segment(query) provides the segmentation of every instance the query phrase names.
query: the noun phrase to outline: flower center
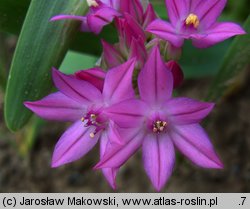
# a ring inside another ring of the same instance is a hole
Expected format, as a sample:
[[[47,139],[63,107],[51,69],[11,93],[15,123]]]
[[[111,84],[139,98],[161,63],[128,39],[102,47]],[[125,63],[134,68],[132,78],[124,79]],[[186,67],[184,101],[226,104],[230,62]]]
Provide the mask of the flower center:
[[[84,127],[94,126],[95,128],[94,132],[91,132],[90,135],[91,138],[94,138],[97,133],[102,130],[105,129],[105,123],[101,121],[101,120],[98,116],[98,114],[94,113],[87,113],[84,117],[83,116],[81,120],[84,124],[85,123]]]
[[[198,27],[200,23],[198,16],[192,13],[190,14],[189,15],[186,19],[185,22],[186,26],[193,26],[194,28],[198,28]]]
[[[94,6],[92,7],[97,7],[100,5],[95,1],[97,0],[87,0],[87,5],[88,3],[89,7]]]
[[[165,131],[166,128],[168,124],[166,121],[157,120],[157,121],[153,123],[153,132],[156,133],[160,133],[164,131]]]

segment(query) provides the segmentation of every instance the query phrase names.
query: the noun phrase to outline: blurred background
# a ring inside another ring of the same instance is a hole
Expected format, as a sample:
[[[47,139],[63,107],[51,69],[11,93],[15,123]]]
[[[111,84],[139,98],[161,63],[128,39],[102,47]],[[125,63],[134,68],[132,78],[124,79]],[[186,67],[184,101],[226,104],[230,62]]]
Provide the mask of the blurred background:
[[[185,75],[185,82],[176,94],[202,100],[207,99],[217,102],[217,106],[203,124],[210,136],[215,148],[225,165],[224,169],[219,171],[202,169],[195,166],[178,154],[175,168],[172,176],[167,185],[161,192],[250,192],[250,90],[249,86],[250,80],[250,48],[242,48],[250,41],[249,35],[246,39],[229,40],[208,49],[203,50],[195,49],[188,41],[185,45],[180,63]],[[16,132],[11,132],[7,127],[4,120],[4,99],[8,75],[19,34],[30,0],[22,0],[23,5],[18,5],[19,10],[14,11],[18,14],[18,19],[14,20],[8,16],[9,9],[5,8],[4,4],[0,3],[0,192],[112,192],[102,175],[100,171],[93,171],[92,168],[98,160],[98,146],[83,159],[57,169],[51,169],[50,164],[54,146],[62,133],[69,124],[44,121],[35,117],[22,129]],[[106,27],[99,37],[95,37],[91,34],[86,34],[85,39],[78,33],[76,39],[80,44],[73,44],[60,66],[60,70],[66,73],[72,73],[78,70],[93,67],[101,54],[100,37],[105,37],[109,42],[114,42],[113,37],[117,34],[109,33],[110,28]],[[152,187],[143,169],[140,151],[122,167],[117,178],[118,192],[154,192]],[[250,12],[250,0],[229,0],[220,20],[237,22],[243,25]],[[161,18],[167,19],[166,11],[162,0],[151,1]],[[232,60],[242,56],[248,63],[241,66]],[[219,83],[223,81],[226,88],[221,93]],[[8,22],[15,21],[15,27],[8,26]],[[97,48],[90,46],[95,39]],[[79,52],[78,47],[84,47],[83,52]],[[91,48],[90,54],[85,53]],[[242,51],[241,55],[235,54]],[[250,24],[246,27],[250,28]]]

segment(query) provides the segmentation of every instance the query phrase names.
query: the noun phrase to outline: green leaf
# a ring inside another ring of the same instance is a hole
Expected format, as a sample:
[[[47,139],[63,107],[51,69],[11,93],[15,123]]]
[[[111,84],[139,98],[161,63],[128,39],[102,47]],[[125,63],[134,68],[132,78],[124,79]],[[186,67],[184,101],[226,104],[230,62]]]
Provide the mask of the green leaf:
[[[16,34],[19,34],[20,31],[27,11],[30,3],[30,0],[1,0],[0,3],[0,30],[8,31],[8,32]]]
[[[72,74],[76,72],[77,71],[86,69],[91,68],[94,66],[98,59],[97,57],[85,54],[77,53],[78,52],[69,51],[66,56],[62,64],[61,63],[60,71],[61,71],[67,74]]]
[[[18,42],[12,63],[11,70],[9,76],[5,101],[5,118],[7,126],[12,130],[15,131],[23,127],[28,121],[32,113],[26,109],[23,104],[24,101],[31,101],[39,99],[48,93],[52,86],[51,81],[50,74],[52,66],[58,67],[61,63],[68,49],[69,44],[77,31],[79,26],[76,21],[69,21],[49,22],[49,20],[52,16],[63,13],[70,14],[82,15],[85,13],[87,6],[85,1],[79,0],[56,0],[50,1],[32,0],[31,4],[26,17]]]
[[[250,30],[250,15],[244,25],[244,27],[248,34],[247,35],[239,36],[235,39],[230,48],[226,54],[224,58],[218,74],[214,80],[210,89],[209,94],[207,99],[209,100],[216,101],[220,100],[224,95],[228,94],[236,89],[243,84],[246,77],[246,70],[250,64],[250,34],[249,36]]]

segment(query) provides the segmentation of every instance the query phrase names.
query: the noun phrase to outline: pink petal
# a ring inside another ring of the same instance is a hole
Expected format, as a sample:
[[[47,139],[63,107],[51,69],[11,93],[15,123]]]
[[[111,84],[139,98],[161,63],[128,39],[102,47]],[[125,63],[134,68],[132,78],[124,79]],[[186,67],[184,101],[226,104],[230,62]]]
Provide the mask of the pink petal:
[[[182,46],[184,42],[184,40],[181,36],[176,33],[176,28],[175,28],[169,23],[159,19],[157,19],[149,24],[149,25],[146,29],[146,31],[151,33],[162,39],[168,41],[176,47],[178,47],[178,48]]]
[[[149,111],[149,107],[143,102],[142,101],[133,99],[134,100],[127,100],[109,107],[105,110],[105,114],[112,120],[120,126],[120,127],[125,128],[133,128],[140,127],[142,126],[145,119],[144,115],[146,115]]]
[[[179,21],[181,20],[188,15],[189,8],[189,4],[190,0],[165,0],[169,18],[172,24],[175,25],[181,22]],[[197,0],[193,0],[195,1]]]
[[[141,25],[137,23],[133,17],[127,13],[124,14],[125,20],[125,26],[124,26],[126,38],[128,47],[129,47],[133,38],[140,39],[141,39],[143,43],[146,41],[146,37],[145,32],[141,26]]]
[[[144,29],[153,21],[157,18],[157,16],[151,3],[149,3],[147,7],[145,14],[144,12],[143,21],[143,27]]]
[[[53,17],[49,20],[52,21],[64,20],[68,19],[73,20],[84,21],[85,17],[81,16],[71,15],[58,15]]]
[[[55,85],[62,93],[76,101],[81,103],[86,104],[98,101],[100,101],[102,98],[101,92],[94,86],[87,82],[82,80],[80,80],[72,76],[68,75],[66,75],[55,69],[52,70],[53,80]]]
[[[118,168],[103,168],[102,170],[103,174],[111,187],[114,189],[116,189],[116,181],[115,183],[117,172],[118,172]],[[107,147],[110,142],[108,135],[106,131],[105,130],[102,134],[100,141],[100,159],[102,159],[106,151]]]
[[[169,136],[165,135],[150,134],[152,135],[147,135],[144,140],[142,150],[143,148],[143,156],[144,166],[145,170],[156,190],[159,191],[163,188],[172,173],[175,162],[175,153],[173,144]]]
[[[100,68],[96,67],[98,68],[94,68],[86,70],[82,70],[75,73],[75,76],[79,79],[84,80],[92,84],[93,85],[101,91],[103,90],[105,76],[106,74],[106,72]]]
[[[93,138],[90,137],[90,133],[94,131],[92,127],[84,127],[84,124],[80,121],[78,121],[72,125],[62,136],[59,140],[55,147],[52,160],[52,167],[58,167],[65,164],[75,161],[81,158],[86,154],[94,147],[98,140],[99,136],[98,134]]]
[[[140,65],[141,66],[143,66],[146,60],[147,56],[147,52],[143,41],[141,40],[140,40],[133,38],[131,44],[130,48],[129,59],[135,58]]]
[[[51,21],[66,20],[75,20],[83,22],[81,24],[81,31],[86,32],[91,32],[91,31],[88,24],[87,19],[87,17],[85,16],[68,15],[67,15],[58,15],[53,17],[49,20]]]
[[[202,167],[207,168],[214,168],[219,169],[223,168],[223,164],[222,163],[215,152],[213,146],[208,137],[206,133],[203,129],[199,124],[191,124],[193,125],[176,126],[175,131],[171,132],[171,137],[176,147],[188,158],[195,164]]]
[[[103,92],[104,98],[109,104],[112,104],[120,102],[125,100],[134,98],[135,97],[134,90],[132,84],[132,79],[133,73],[135,66],[135,61],[136,60],[132,59],[123,64],[112,69],[107,72],[105,80]]]
[[[95,167],[95,169],[106,168],[118,168],[122,166],[140,147],[142,144],[144,133],[143,131],[137,129],[133,129],[129,130],[127,129],[123,137],[126,142],[124,145],[113,144],[106,152],[102,159]]]
[[[70,98],[59,92],[55,93],[53,93],[39,101],[31,102],[25,102],[24,105],[31,110],[36,114],[41,117],[48,120],[67,121],[75,121],[81,118],[85,111],[83,105],[75,101]]]
[[[208,1],[200,0],[200,3],[196,5],[196,6],[192,12],[198,16],[200,21],[200,24],[203,30],[205,30],[207,29],[216,22],[217,18],[219,17],[223,10],[227,2],[227,0],[210,0]]]
[[[224,23],[217,23],[215,24],[205,32],[208,35],[203,35],[199,38],[195,39],[193,39],[193,45],[199,48],[204,48],[209,47],[220,42],[237,35],[242,35],[247,33],[242,29],[242,27],[234,23],[226,22]]]
[[[109,7],[104,7],[99,9],[93,13],[87,16],[87,20],[90,30],[96,34],[99,34],[104,26],[112,22],[114,18],[120,16],[120,13],[114,9]]]
[[[183,82],[184,78],[184,74],[180,66],[177,62],[174,61],[170,61],[166,63],[166,65],[171,72],[172,72],[174,81],[174,88],[177,88],[181,86]]]
[[[142,24],[143,20],[143,8],[141,3],[140,0],[132,0],[134,1],[128,0],[122,0],[121,3],[121,8],[120,8],[122,13],[127,13],[131,15],[139,24]]]
[[[203,119],[211,112],[214,107],[214,103],[201,102],[199,101],[187,98],[175,98],[170,100],[164,104],[164,107],[168,116],[169,116],[173,123],[178,124],[185,124],[198,123]]]
[[[165,64],[162,59],[160,54],[159,47],[157,46],[152,49],[152,50],[146,63],[140,73],[138,79],[138,83],[140,95],[142,99],[143,100],[148,103],[152,105],[159,105],[167,100],[171,97],[173,88],[173,77],[171,71],[166,68]]]
[[[108,68],[111,68],[116,67],[121,64],[125,62],[125,59],[123,58],[121,53],[112,45],[103,40],[102,39],[103,53],[103,57],[104,61]]]

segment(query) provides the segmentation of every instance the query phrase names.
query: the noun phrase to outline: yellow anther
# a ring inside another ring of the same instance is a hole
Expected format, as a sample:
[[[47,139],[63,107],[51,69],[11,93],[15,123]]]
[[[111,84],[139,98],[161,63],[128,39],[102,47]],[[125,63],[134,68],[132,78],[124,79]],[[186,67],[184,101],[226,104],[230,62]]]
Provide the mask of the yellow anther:
[[[90,116],[91,120],[96,120],[97,118],[98,117],[94,114],[91,114]]]
[[[95,135],[92,131],[92,133],[90,133],[90,137],[93,138],[95,137]]]
[[[97,0],[87,0],[87,2],[90,8],[91,6],[95,7],[98,7],[100,5],[95,1]]]
[[[81,121],[84,122],[85,120],[84,116],[83,118],[82,116]]]
[[[200,23],[198,16],[192,13],[190,14],[189,15],[186,19],[185,22],[187,26],[193,25],[195,27],[193,28],[198,28],[198,27]]]

